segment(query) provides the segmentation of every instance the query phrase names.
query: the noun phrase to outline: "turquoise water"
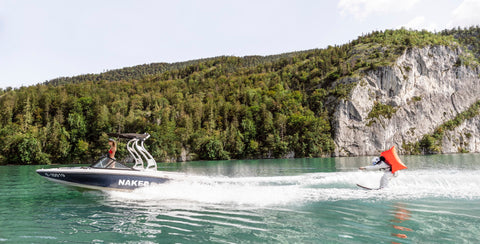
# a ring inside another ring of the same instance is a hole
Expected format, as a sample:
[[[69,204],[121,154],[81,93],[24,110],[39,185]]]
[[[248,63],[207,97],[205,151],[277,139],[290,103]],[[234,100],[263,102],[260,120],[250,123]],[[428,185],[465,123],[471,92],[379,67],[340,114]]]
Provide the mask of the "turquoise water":
[[[361,172],[356,169],[369,162],[370,158],[343,158],[198,162],[159,165],[161,170],[184,172],[168,184],[138,190],[130,193],[112,192],[79,192],[48,181],[35,174],[35,169],[49,166],[0,166],[0,242],[11,243],[62,243],[66,242],[83,243],[478,243],[480,230],[480,154],[412,156],[402,158],[409,168],[392,181],[388,189],[377,191],[367,191],[356,188],[355,183],[373,187],[378,186],[382,172]]]

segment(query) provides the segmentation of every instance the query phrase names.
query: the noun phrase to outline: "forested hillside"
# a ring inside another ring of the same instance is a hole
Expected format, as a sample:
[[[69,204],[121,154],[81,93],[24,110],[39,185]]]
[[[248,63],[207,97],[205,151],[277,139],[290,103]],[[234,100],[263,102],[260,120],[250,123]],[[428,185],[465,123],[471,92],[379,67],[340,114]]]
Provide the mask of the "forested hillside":
[[[85,162],[107,152],[107,132],[148,132],[153,136],[145,143],[158,161],[172,161],[186,155],[191,159],[212,159],[328,156],[334,151],[333,134],[331,126],[333,113],[338,100],[347,98],[353,83],[348,77],[361,76],[363,71],[389,65],[408,48],[432,45],[468,45],[462,29],[436,34],[425,31],[409,31],[402,29],[373,32],[344,45],[265,57],[219,57],[173,64],[150,64],[115,70],[96,75],[84,75],[68,78],[60,78],[34,86],[20,88],[1,92],[0,103],[0,164],[12,163],[21,164],[70,163]],[[124,148],[120,145],[118,159],[126,155]],[[478,39],[479,27],[470,29]],[[455,40],[454,36],[462,36],[462,41]]]
[[[450,30],[445,30],[440,33],[443,35],[448,36],[452,36],[460,43],[473,53],[476,58],[480,60],[480,26],[475,26],[477,27],[463,28],[465,29],[458,28]]]
[[[44,82],[45,85],[59,85],[75,83],[79,83],[87,81],[109,81],[132,80],[142,79],[145,75],[153,75],[165,72],[167,71],[178,70],[215,60],[216,58],[204,58],[206,59],[201,59],[175,63],[156,63],[140,65],[113,70],[98,74],[88,74],[71,77],[61,77]],[[303,52],[309,52],[307,51],[303,51],[299,52],[295,52],[268,56],[248,56],[242,58],[242,65],[245,66],[252,67],[263,63],[276,61],[282,58],[287,58],[295,56]]]

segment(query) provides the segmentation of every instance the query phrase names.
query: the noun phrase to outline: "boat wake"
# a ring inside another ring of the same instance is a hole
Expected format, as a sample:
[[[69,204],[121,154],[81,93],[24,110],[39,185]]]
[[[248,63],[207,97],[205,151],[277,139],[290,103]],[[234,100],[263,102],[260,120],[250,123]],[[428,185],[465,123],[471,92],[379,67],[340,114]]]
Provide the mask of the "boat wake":
[[[366,191],[357,187],[356,183],[370,187],[378,187],[380,179],[383,173],[377,172],[348,172],[314,173],[291,176],[261,177],[249,177],[233,178],[217,176],[203,176],[179,175],[168,183],[139,189],[129,193],[117,192],[108,192],[109,196],[126,200],[157,202],[177,204],[203,204],[270,206],[303,204],[312,202],[348,200],[382,200],[436,198],[465,199],[480,199],[480,170],[467,171],[463,170],[445,170],[439,171],[423,170],[409,171],[405,170],[391,181],[388,188],[376,191]]]

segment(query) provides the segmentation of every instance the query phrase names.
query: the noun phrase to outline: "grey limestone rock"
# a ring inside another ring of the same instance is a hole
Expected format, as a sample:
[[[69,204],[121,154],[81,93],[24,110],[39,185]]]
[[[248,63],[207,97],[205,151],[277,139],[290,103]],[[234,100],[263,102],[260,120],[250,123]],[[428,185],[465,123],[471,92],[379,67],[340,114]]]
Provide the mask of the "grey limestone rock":
[[[340,101],[335,111],[333,124],[334,134],[334,140],[336,145],[335,156],[349,156],[374,155],[395,145],[401,154],[403,143],[415,142],[421,139],[425,134],[432,133],[436,127],[453,118],[459,113],[467,109],[480,98],[480,81],[478,68],[472,67],[460,66],[456,63],[460,56],[465,54],[461,48],[441,46],[430,46],[422,48],[409,48],[400,56],[392,66],[382,67],[365,72],[361,77],[356,78],[356,85],[353,89],[348,99]],[[472,152],[480,152],[480,121],[478,117],[467,121],[453,131],[446,133],[443,143],[443,153],[459,152],[459,148]],[[395,113],[389,118],[382,116],[373,119],[367,117],[376,103],[380,103],[395,108]]]

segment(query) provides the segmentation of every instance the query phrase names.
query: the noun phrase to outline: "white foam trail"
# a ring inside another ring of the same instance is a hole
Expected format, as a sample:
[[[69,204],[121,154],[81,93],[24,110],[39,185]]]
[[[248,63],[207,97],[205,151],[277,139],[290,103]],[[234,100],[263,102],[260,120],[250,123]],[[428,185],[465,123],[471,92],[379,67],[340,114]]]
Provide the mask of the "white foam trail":
[[[426,198],[443,198],[480,199],[480,171],[451,170],[433,171],[425,170],[411,171],[405,170],[397,177],[392,180],[388,188],[376,191],[366,191],[356,187],[356,183],[377,188],[383,172],[349,172],[315,173],[292,176],[258,177],[246,177],[238,178],[180,175],[168,183],[146,188],[142,188],[130,193],[113,192],[109,194],[113,197],[131,200],[144,200],[150,203],[155,202],[161,204],[207,204],[259,206],[301,204],[310,202],[364,199],[403,199]]]

